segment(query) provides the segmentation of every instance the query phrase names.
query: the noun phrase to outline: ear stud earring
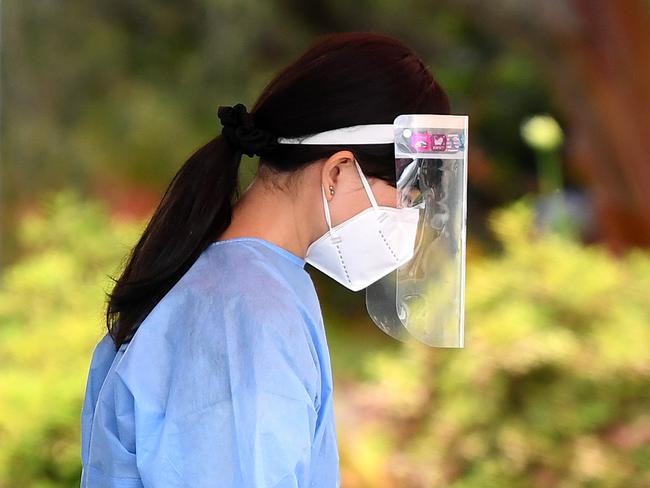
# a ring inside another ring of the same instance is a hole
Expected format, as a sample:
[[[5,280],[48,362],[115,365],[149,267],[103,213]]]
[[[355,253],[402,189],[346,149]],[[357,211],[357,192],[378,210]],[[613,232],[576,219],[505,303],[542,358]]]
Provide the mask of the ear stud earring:
[[[334,195],[335,191],[333,186],[331,185],[330,184],[329,188],[331,195]]]

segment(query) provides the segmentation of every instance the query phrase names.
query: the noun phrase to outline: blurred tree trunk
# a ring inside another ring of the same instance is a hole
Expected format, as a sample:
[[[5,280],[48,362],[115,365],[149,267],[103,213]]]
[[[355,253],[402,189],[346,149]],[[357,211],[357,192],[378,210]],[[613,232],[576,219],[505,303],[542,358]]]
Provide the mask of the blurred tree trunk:
[[[466,0],[465,5],[482,28],[507,41],[524,40],[531,53],[541,61],[551,83],[564,119],[567,123],[566,161],[569,169],[577,172],[588,186],[594,206],[600,239],[617,253],[634,246],[650,247],[650,112],[650,17],[646,0],[535,0],[531,2],[484,2],[477,0]]]
[[[548,67],[557,80],[556,86],[571,125],[569,134],[568,159],[582,174],[593,191],[593,199],[603,237],[614,251],[620,251],[631,246],[650,246],[650,125],[650,21],[646,2],[639,0],[610,1],[606,0],[566,0],[576,17],[578,29],[570,30],[555,29],[549,22],[549,31],[558,55]]]

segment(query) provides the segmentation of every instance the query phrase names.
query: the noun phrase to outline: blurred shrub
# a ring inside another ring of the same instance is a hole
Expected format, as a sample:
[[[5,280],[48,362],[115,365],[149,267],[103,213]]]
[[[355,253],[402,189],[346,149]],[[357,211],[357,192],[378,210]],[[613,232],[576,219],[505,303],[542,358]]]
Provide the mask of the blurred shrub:
[[[600,247],[587,247],[552,233],[543,233],[535,228],[531,201],[525,197],[511,206],[491,214],[490,225],[504,248],[500,256],[479,258],[468,263],[466,345],[462,350],[431,349],[417,344],[406,345],[397,353],[375,355],[365,366],[374,379],[355,392],[369,414],[361,414],[358,426],[339,430],[344,472],[351,481],[343,486],[474,487],[650,487],[650,255],[636,250],[617,260]],[[379,456],[358,451],[373,448]],[[377,448],[377,431],[383,439]]]
[[[0,487],[78,487],[80,474],[80,412],[92,348],[105,332],[102,322],[104,290],[111,283],[106,274],[114,274],[115,267],[129,250],[127,244],[135,239],[136,226],[111,221],[100,205],[78,199],[77,193],[61,192],[46,199],[42,214],[24,217],[18,232],[24,256],[4,270],[0,292]]]

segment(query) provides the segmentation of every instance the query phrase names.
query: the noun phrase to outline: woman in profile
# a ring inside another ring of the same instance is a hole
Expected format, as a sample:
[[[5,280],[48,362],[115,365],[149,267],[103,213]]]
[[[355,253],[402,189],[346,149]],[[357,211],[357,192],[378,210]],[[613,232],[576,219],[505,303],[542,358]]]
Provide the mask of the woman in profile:
[[[354,125],[392,123],[397,115],[422,113],[449,114],[449,99],[415,52],[397,39],[379,34],[356,32],[323,36],[268,84],[250,111],[242,104],[219,107],[221,133],[196,150],[175,175],[110,294],[107,309],[107,332],[95,347],[88,376],[82,414],[82,487],[213,487],[277,488],[340,487],[330,359],[318,296],[304,263],[309,247],[333,226],[355,223],[352,218],[370,206],[368,187],[379,205],[396,206],[394,145],[316,145],[278,144],[278,138],[294,138]],[[243,153],[260,158],[254,182],[238,196],[238,168]]]

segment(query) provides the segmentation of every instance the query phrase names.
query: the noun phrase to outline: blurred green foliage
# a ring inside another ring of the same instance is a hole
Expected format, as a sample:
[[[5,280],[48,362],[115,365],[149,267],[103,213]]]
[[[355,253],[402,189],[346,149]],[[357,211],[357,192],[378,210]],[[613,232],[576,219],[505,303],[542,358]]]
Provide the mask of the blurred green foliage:
[[[465,350],[435,350],[410,343],[397,352],[372,356],[364,366],[375,379],[365,385],[377,415],[358,429],[366,434],[340,432],[346,462],[361,486],[458,487],[650,487],[650,254],[636,250],[617,260],[598,246],[584,246],[559,234],[542,232],[535,227],[532,201],[526,196],[510,206],[491,213],[490,224],[504,250],[499,256],[474,259],[468,263],[466,343]],[[371,437],[376,440],[374,449],[380,456],[358,456],[358,446],[367,446]]]
[[[650,285],[650,255],[636,250],[617,260],[598,247],[586,247],[574,241],[535,229],[531,202],[526,198],[492,214],[490,224],[503,248],[498,256],[473,256],[468,263],[466,347],[461,350],[434,349],[412,344],[372,349],[368,342],[355,339],[356,328],[341,318],[327,324],[335,376],[335,394],[343,487],[497,487],[650,486],[650,304],[646,298]],[[103,300],[113,275],[142,230],[142,223],[127,223],[111,218],[102,206],[69,191],[51,194],[41,212],[24,218],[18,232],[24,254],[6,269],[0,295],[0,487],[78,487],[80,468],[80,410],[92,348],[104,333]]]
[[[111,283],[106,274],[112,274],[117,263],[126,256],[136,236],[138,226],[111,219],[101,205],[80,200],[76,192],[59,192],[44,201],[43,213],[32,215],[22,220],[18,231],[23,253],[18,261],[5,268],[0,293],[0,487],[49,487],[78,486],[80,473],[80,421],[81,405],[92,349],[105,331],[102,322],[103,292]]]

